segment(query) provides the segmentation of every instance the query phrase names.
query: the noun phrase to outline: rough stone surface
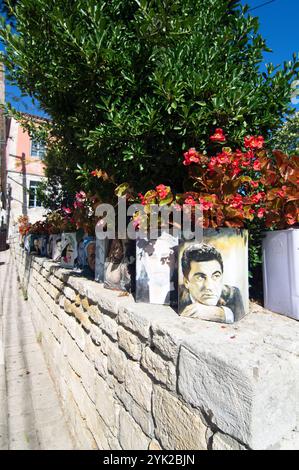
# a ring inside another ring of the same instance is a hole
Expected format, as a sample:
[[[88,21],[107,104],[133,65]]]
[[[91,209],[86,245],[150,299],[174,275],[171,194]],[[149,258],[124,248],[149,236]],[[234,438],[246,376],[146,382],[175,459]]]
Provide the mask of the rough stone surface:
[[[132,361],[128,361],[125,377],[125,387],[128,392],[134,399],[139,405],[147,411],[151,411],[152,382],[150,379],[140,368],[138,364]]]
[[[118,341],[120,348],[124,350],[133,360],[139,361],[141,357],[141,354],[142,346],[138,337],[132,333],[120,326],[117,333],[118,337]]]
[[[207,448],[205,436],[206,428],[200,417],[185,406],[181,401],[165,390],[156,386],[153,393],[153,413],[156,424],[156,435],[163,447],[167,449],[185,450],[203,450]]]
[[[121,410],[120,415],[120,443],[123,449],[130,450],[147,450],[150,440],[142,431],[141,429],[132,418],[125,410]]]
[[[94,305],[93,305],[88,308],[87,312],[92,321],[98,325],[100,324],[101,320],[102,314],[98,307]]]
[[[58,264],[39,257],[27,256],[12,244],[16,258],[15,265],[32,306],[34,324],[56,386],[60,393],[63,405],[72,433],[83,448],[116,449],[167,449],[171,450],[196,449],[272,449],[298,448],[299,408],[297,402],[299,379],[299,323],[283,316],[274,314],[252,303],[249,315],[233,326],[179,317],[170,307],[135,303],[132,296],[121,296],[118,292],[106,290],[102,285],[75,275],[69,270],[61,269]],[[25,372],[15,367],[11,372],[11,383],[18,379],[18,371]],[[36,385],[41,388],[45,383],[37,378]],[[36,392],[36,402],[41,403],[42,397]],[[51,432],[45,429],[45,435],[52,439]],[[16,417],[15,426],[23,425]],[[3,431],[0,424],[0,436]]]
[[[119,407],[117,406],[113,396],[112,392],[101,377],[97,376],[95,384],[96,386],[95,401],[97,410],[103,420],[107,425],[110,429],[112,433],[116,433],[117,429],[117,424],[119,411]]]
[[[245,446],[242,445],[231,437],[227,435],[218,432],[213,436],[212,443],[212,450],[246,450]]]
[[[172,362],[164,360],[164,359],[150,349],[150,347],[146,347],[143,351],[141,363],[144,368],[148,371],[150,375],[154,377],[157,381],[162,383],[166,385],[166,387],[172,390],[176,389],[176,370],[174,365]]]
[[[296,425],[296,405],[295,392],[298,386],[298,370],[295,365],[297,361],[280,355],[276,350],[269,350],[264,346],[262,350],[257,345],[252,351],[252,345],[244,343],[242,349],[238,347],[239,355],[235,354],[237,342],[229,342],[225,336],[219,341],[219,335],[214,336],[210,331],[208,343],[204,337],[201,343],[195,343],[191,340],[188,346],[182,347],[180,356],[178,385],[180,393],[185,401],[196,407],[209,411],[210,419],[219,429],[255,449],[262,449],[281,438]],[[236,340],[236,335],[232,335],[229,339]],[[285,380],[280,380],[283,373]]]
[[[102,330],[110,337],[115,341],[117,340],[117,330],[118,326],[115,320],[111,318],[107,315],[102,315],[100,325]]]
[[[119,382],[123,382],[125,380],[126,370],[127,361],[124,353],[118,348],[117,344],[115,344],[111,342],[108,348],[107,354],[108,358],[107,364],[108,368],[109,371],[116,377]]]

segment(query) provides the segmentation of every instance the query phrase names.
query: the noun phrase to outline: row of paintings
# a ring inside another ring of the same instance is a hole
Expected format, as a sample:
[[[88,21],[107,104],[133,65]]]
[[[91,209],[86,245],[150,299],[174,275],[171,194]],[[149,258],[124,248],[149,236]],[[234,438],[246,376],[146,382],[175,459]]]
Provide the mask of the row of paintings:
[[[117,239],[113,240],[96,240],[91,237],[85,237],[78,244],[75,233],[67,233],[60,235],[51,235],[47,242],[41,237],[33,238],[30,242],[31,250],[45,257],[45,253],[55,261],[60,261],[62,267],[87,269],[91,272],[97,282],[103,282],[106,288],[134,293],[136,302],[155,304],[170,305],[178,309],[178,313],[183,316],[231,323],[243,317],[248,310],[248,243],[246,231],[231,229],[205,230],[203,242],[181,242],[175,237],[164,231],[157,240],[139,239],[137,241]]]

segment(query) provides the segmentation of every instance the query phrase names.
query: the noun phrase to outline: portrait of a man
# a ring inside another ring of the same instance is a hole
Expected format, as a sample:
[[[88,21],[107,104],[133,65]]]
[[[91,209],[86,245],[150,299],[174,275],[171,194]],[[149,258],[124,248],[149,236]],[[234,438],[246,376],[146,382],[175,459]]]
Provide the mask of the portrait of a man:
[[[213,246],[205,243],[199,244],[195,243],[187,246],[184,250],[181,257],[181,268],[183,281],[179,286],[179,313],[181,316],[228,323],[232,323],[242,318],[245,314],[243,302],[241,293],[238,287],[224,284],[224,265],[221,253]]]

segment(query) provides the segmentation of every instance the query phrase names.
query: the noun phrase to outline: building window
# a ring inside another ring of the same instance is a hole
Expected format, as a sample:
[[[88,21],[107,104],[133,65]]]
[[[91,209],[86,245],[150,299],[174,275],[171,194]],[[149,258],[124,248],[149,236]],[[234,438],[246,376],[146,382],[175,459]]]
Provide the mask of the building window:
[[[43,159],[43,158],[45,154],[45,144],[42,142],[37,141],[35,140],[31,140],[31,156],[38,157],[38,158]]]
[[[39,181],[30,181],[29,192],[29,208],[40,207],[42,206],[40,199],[38,195],[38,189]]]

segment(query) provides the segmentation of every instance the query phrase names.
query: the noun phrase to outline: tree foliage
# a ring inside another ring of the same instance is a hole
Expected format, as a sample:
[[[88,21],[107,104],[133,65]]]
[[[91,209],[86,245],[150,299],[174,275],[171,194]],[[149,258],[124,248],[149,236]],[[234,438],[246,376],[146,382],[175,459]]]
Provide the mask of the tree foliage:
[[[258,18],[250,16],[237,0],[62,0],[19,0],[15,9],[16,31],[3,23],[0,35],[6,46],[5,62],[10,80],[18,85],[23,92],[38,100],[53,121],[51,136],[53,149],[48,160],[48,175],[59,176],[63,185],[71,191],[76,189],[75,171],[78,164],[90,170],[100,167],[118,183],[129,181],[139,191],[163,182],[181,190],[181,158],[183,151],[190,147],[203,147],[216,127],[222,127],[232,138],[231,145],[238,145],[246,134],[262,134],[266,136],[279,126],[285,113],[290,112],[291,81],[298,77],[299,63],[295,55],[279,69],[270,64],[266,73],[261,73],[259,67],[267,47],[259,32]]]
[[[278,148],[290,155],[295,154],[299,155],[299,111],[297,113],[289,117],[279,130],[277,131],[273,137],[273,145]]]

